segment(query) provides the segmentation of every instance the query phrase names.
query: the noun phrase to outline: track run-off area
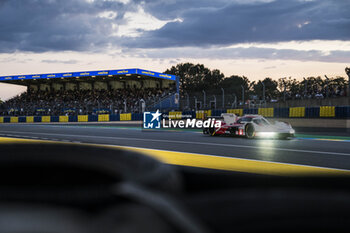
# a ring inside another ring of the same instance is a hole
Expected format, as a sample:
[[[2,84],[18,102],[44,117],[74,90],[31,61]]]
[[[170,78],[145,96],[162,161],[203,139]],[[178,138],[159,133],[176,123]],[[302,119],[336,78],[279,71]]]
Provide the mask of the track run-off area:
[[[203,134],[198,130],[144,130],[140,127],[109,125],[59,124],[0,124],[0,141],[7,142],[18,140],[14,138],[29,140],[39,140],[80,143],[95,144],[110,146],[137,151],[157,158],[168,164],[244,172],[264,174],[283,175],[314,174],[350,174],[350,136],[338,136],[297,134],[296,138],[289,140],[267,139],[252,139],[225,137],[211,137]]]

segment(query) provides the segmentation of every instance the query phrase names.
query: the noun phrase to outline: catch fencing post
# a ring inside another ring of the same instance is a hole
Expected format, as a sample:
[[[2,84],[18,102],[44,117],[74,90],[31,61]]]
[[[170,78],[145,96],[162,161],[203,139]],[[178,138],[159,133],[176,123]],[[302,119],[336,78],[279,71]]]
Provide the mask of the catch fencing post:
[[[203,99],[203,106],[204,104],[203,108],[207,107],[206,106],[206,93],[203,89],[202,93],[203,91],[203,97],[204,101]]]
[[[263,101],[265,105],[265,85],[262,80],[261,84],[262,82],[263,90]]]
[[[329,86],[328,88],[329,81],[329,77],[328,79],[327,75],[325,75],[326,81],[326,98],[328,98],[329,92]]]
[[[224,110],[225,106],[225,93],[223,88],[221,88],[222,94],[222,107]]]
[[[197,112],[197,98],[198,97],[194,96],[195,102],[195,109]]]
[[[244,97],[245,92],[244,94],[245,90],[243,85],[241,85],[242,91],[242,104],[244,108],[244,101],[245,101],[244,99],[245,95]]]
[[[216,102],[217,104],[216,100],[216,97],[217,96],[213,95],[214,99],[214,108],[216,111]],[[210,107],[211,109],[211,106]]]
[[[186,95],[186,100],[187,104],[186,102],[187,107],[185,108],[189,109],[190,108],[189,105],[190,105],[189,100],[189,96],[187,92],[185,93]]]
[[[286,101],[286,85],[285,80],[283,80],[284,90],[284,97],[283,98],[285,103]]]
[[[232,107],[235,107],[236,109],[237,105],[237,97],[235,93],[233,94],[234,98],[234,104],[233,102]]]
[[[350,68],[347,67],[345,70],[345,71],[348,76],[348,84],[347,91],[347,95],[350,101]]]

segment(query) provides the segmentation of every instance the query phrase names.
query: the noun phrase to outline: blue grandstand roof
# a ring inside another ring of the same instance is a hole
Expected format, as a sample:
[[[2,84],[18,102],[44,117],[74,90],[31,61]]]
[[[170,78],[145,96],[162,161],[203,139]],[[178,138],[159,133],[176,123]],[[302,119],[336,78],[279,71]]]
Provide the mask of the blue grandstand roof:
[[[140,69],[120,69],[116,70],[111,70],[89,71],[76,72],[54,73],[42,74],[20,75],[0,76],[0,81],[8,81],[23,80],[46,79],[63,78],[91,76],[98,76],[117,75],[136,74],[141,75],[158,78],[175,81],[176,80],[176,76],[157,72]]]

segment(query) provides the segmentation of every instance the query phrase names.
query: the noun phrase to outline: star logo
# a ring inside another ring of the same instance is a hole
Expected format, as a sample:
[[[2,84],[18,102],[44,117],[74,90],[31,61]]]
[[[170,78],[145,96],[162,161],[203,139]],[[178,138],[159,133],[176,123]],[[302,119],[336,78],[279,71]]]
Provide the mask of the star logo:
[[[159,113],[159,111],[158,109],[155,113],[151,113],[151,114],[153,117],[151,121],[152,123],[155,119],[159,120],[159,117],[163,114]]]
[[[158,112],[160,111],[158,110],[155,112],[144,112],[143,124],[143,128],[146,129],[157,129],[161,128],[161,117],[162,113]]]

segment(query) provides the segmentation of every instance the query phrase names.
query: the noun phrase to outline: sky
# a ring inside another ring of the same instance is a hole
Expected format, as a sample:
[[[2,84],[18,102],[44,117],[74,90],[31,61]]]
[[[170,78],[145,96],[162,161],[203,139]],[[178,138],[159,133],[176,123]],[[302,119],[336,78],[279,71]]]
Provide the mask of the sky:
[[[162,72],[174,65],[185,62],[200,63],[212,69],[220,69],[226,76],[243,75],[253,80],[269,77],[276,79],[290,76],[299,79],[309,76],[346,76],[344,70],[346,66],[350,66],[350,0],[183,0],[7,0],[0,0],[0,75],[31,74],[54,72],[133,68],[140,68]],[[5,100],[21,92],[25,88],[0,83],[0,99]]]

